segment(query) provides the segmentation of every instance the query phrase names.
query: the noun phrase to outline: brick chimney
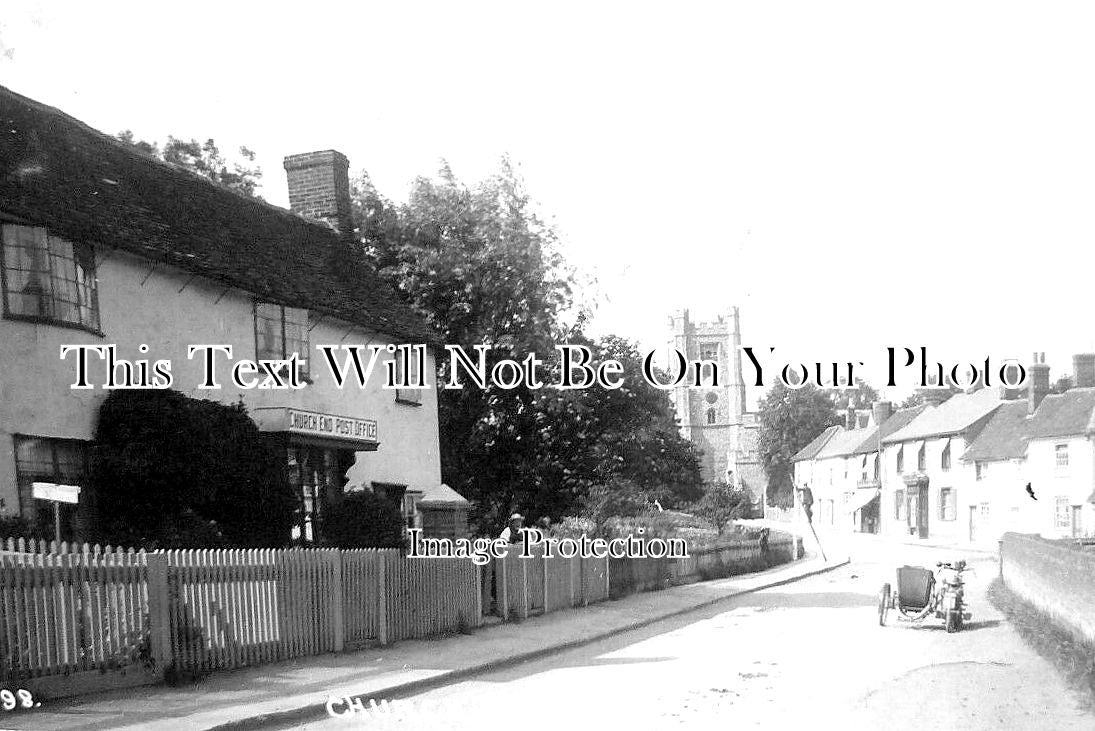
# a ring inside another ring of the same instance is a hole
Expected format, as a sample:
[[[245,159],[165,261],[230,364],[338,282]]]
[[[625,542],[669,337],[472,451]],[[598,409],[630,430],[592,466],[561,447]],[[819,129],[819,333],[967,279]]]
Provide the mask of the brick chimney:
[[[924,402],[932,406],[938,406],[947,400],[953,395],[950,390],[943,388],[920,388],[915,391],[921,395]]]
[[[892,416],[894,410],[892,402],[888,401],[877,401],[872,404],[872,416],[875,426],[880,426]]]
[[[1034,361],[1028,368],[1028,377],[1029,381],[1028,392],[1028,413],[1033,414],[1050,390],[1050,368],[1045,362],[1045,354],[1035,352]]]
[[[290,207],[293,212],[306,217],[323,221],[345,237],[351,236],[353,231],[348,170],[348,158],[333,149],[286,156],[283,163],[287,174]]]
[[[845,413],[845,430],[852,430],[856,429],[856,412],[853,406],[849,406]]]
[[[1073,355],[1073,386],[1080,388],[1095,387],[1095,353],[1084,353]]]

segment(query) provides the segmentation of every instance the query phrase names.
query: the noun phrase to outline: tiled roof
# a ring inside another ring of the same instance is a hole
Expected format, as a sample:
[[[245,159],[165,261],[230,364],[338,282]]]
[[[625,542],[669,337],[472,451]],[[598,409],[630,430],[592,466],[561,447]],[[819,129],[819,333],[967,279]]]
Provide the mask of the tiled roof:
[[[875,430],[857,429],[848,430],[838,426],[839,432],[832,437],[824,446],[816,456],[818,460],[824,459],[852,455]]]
[[[994,414],[964,454],[963,459],[967,461],[981,460],[986,461],[1010,459],[1022,457],[1026,451],[1026,432],[1028,408],[1027,400],[1005,402]]]
[[[919,406],[897,410],[883,424],[881,428],[881,436],[883,440],[888,436],[903,428],[927,408],[927,404]],[[856,449],[852,454],[859,454],[872,453],[878,451],[878,435],[877,430],[872,430],[865,440]]]
[[[437,485],[426,488],[422,491],[423,497],[418,501],[420,505],[451,506],[465,506],[469,504],[469,501],[453,489],[442,483]]]
[[[824,430],[791,458],[793,462],[803,461],[813,459],[832,437],[835,433],[841,429],[839,426],[831,426]]]
[[[1026,436],[1030,438],[1046,438],[1086,434],[1095,429],[1095,388],[1075,388],[1062,394],[1048,395],[1044,398],[1035,413],[1028,422]]]
[[[107,249],[115,248],[250,292],[263,300],[309,309],[376,331],[422,343],[431,339],[424,322],[394,295],[352,249],[325,224],[309,221],[288,211],[232,191],[181,168],[170,165],[99,132],[65,114],[0,86],[0,213],[30,224],[42,226],[62,237]]]
[[[995,389],[984,388],[971,393],[962,393],[956,394],[938,406],[924,411],[903,428],[883,439],[883,444],[940,436],[960,434],[989,415],[1004,402],[999,397],[999,393]]]

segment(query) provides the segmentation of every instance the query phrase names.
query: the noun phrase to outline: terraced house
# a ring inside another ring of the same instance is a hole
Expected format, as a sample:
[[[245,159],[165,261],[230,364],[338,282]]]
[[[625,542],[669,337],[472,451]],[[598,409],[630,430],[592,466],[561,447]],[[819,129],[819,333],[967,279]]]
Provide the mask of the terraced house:
[[[906,539],[993,545],[1005,531],[1032,533],[1057,538],[1095,535],[1095,354],[1076,354],[1070,388],[1051,394],[1049,370],[1041,353],[1029,364],[1026,392],[1002,388],[978,388],[946,398],[943,391],[925,391],[931,403],[887,416],[888,404],[876,404],[871,419],[882,428],[868,431],[851,419],[844,426],[828,428],[794,457],[798,484],[810,481],[815,501],[815,521],[819,527],[880,533]],[[873,522],[873,503],[877,498],[878,522]]]
[[[336,507],[347,489],[368,489],[384,494],[404,509],[408,522],[422,521],[421,500],[437,530],[462,533],[465,500],[441,485],[436,390],[383,390],[380,378],[371,378],[367,387],[338,388],[326,368],[319,368],[315,345],[431,343],[427,328],[356,256],[348,238],[352,231],[346,157],[333,150],[286,157],[291,212],[237,193],[102,134],[66,114],[0,87],[0,208],[3,317],[0,332],[0,512],[37,521],[49,515],[32,490],[33,482],[79,485],[84,481],[106,374],[104,362],[92,357],[89,370],[94,389],[73,389],[75,362],[59,358],[62,345],[115,345],[119,359],[171,360],[176,388],[192,396],[243,405],[284,456],[284,474],[300,498],[294,538],[305,543],[315,540],[314,518]],[[195,344],[229,344],[235,359],[282,359],[296,352],[304,388],[284,390],[240,389],[224,378],[221,390],[196,391],[202,380],[202,359],[188,359],[187,346]],[[95,495],[83,493],[78,504],[66,507],[65,530],[71,537],[94,516]],[[424,363],[429,382],[433,382],[434,354],[431,346]]]

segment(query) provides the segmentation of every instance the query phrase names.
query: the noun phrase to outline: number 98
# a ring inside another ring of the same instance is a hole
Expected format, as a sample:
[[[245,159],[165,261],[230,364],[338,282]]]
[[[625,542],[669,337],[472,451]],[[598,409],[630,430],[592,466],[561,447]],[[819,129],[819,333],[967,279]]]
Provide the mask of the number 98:
[[[0,689],[0,706],[5,711],[13,711],[17,706],[26,709],[34,707],[33,695],[28,691],[24,689],[18,689],[14,694],[11,690],[5,689]]]

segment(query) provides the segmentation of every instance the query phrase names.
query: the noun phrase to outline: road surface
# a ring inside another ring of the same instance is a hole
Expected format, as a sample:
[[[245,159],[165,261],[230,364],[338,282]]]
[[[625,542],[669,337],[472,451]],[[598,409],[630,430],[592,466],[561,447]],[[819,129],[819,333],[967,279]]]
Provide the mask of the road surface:
[[[997,571],[994,558],[965,554],[977,571],[968,575],[973,618],[964,632],[947,635],[938,619],[918,625],[877,626],[877,594],[882,581],[891,581],[896,565],[934,565],[935,560],[964,557],[960,551],[888,545],[866,537],[854,543],[852,564],[836,571],[736,599],[604,641],[401,700],[384,712],[327,720],[294,728],[489,729],[739,729],[743,728],[954,729],[966,731],[1008,729],[1095,729],[1095,715],[1047,663],[1031,651],[986,600],[983,592]]]

